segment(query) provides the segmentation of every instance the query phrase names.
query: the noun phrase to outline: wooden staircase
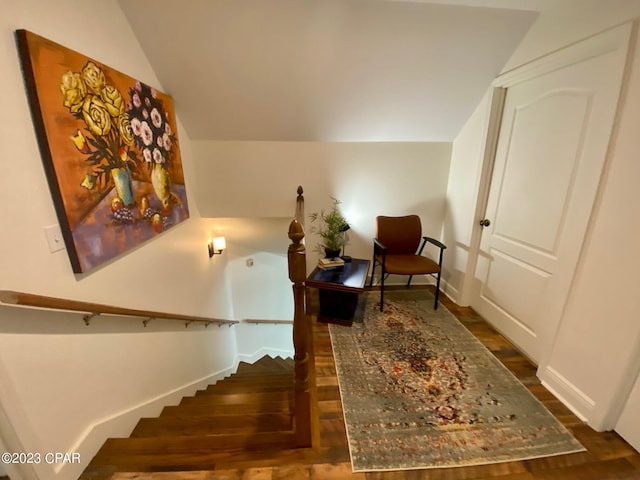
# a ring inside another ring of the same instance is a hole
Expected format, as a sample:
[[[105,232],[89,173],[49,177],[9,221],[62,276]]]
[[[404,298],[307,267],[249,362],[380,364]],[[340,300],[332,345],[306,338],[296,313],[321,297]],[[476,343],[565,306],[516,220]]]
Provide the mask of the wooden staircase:
[[[304,200],[302,187],[298,187],[295,218],[289,226],[288,236],[291,241],[288,250],[289,278],[293,284],[294,302],[293,335],[294,359],[264,357],[254,364],[241,363],[235,374],[190,397],[184,397],[179,405],[166,407],[158,418],[141,419],[129,438],[109,438],[82,474],[79,480],[98,480],[138,478],[139,472],[173,472],[172,477],[187,478],[182,474],[197,471],[206,472],[271,466],[281,468],[288,464],[304,465],[310,471],[316,463],[331,464],[330,470],[338,470],[341,477],[350,467],[345,449],[346,436],[332,356],[321,355],[319,369],[331,377],[319,393],[317,380],[318,358],[314,356],[314,346],[318,341],[326,353],[329,338],[326,324],[321,335],[313,335],[312,330],[318,324],[310,322],[306,312],[306,252],[304,244]],[[320,444],[321,430],[328,442],[324,448]],[[124,476],[120,472],[131,472],[135,477]],[[331,366],[325,369],[328,358]],[[215,478],[213,473],[206,478]]]
[[[240,363],[236,373],[198,392],[193,396],[183,398],[179,405],[165,407],[158,418],[142,418],[128,438],[110,438],[103,445],[80,478],[84,480],[109,479],[114,472],[146,472],[210,470],[234,467],[239,461],[263,463],[275,457],[282,457],[288,451],[302,451],[311,449],[296,449],[293,427],[294,360],[265,356],[254,364]]]

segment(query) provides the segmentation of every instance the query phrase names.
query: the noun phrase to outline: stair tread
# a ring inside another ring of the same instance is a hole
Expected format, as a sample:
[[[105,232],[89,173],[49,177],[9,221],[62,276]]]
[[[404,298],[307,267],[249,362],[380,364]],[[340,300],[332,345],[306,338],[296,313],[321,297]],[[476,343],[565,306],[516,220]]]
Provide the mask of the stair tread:
[[[190,436],[109,438],[93,459],[105,463],[111,458],[121,456],[123,451],[126,451],[128,456],[155,455],[159,452],[164,452],[163,455],[178,455],[183,454],[195,457],[207,457],[214,453],[219,455],[224,452],[260,449],[285,449],[294,447],[294,434],[291,430],[283,432],[262,432],[251,435],[237,434],[196,435]]]
[[[264,366],[253,364],[248,364],[246,365],[240,364],[237,369],[235,373],[231,374],[231,376],[247,376],[251,375],[256,376],[276,376],[285,374],[289,373],[293,374],[293,368],[286,370],[280,369],[282,368],[275,369],[269,366]]]
[[[207,387],[206,389],[198,390],[195,394],[195,396],[209,395],[216,395],[230,393],[254,393],[274,391],[292,390],[294,383],[290,380],[289,382],[277,383],[273,385],[265,384],[252,385],[249,383],[232,383],[218,384],[214,386]]]
[[[253,392],[280,390],[293,389],[294,383],[293,379],[283,379],[277,380],[272,383],[265,381],[257,381],[253,382],[253,379],[243,379],[241,380],[234,380],[209,386],[201,391],[212,392],[218,391],[223,392],[228,390],[237,391],[233,389],[241,389],[249,387],[253,388]]]
[[[255,373],[272,374],[279,374],[285,372],[293,371],[293,362],[286,361],[280,357],[273,358],[268,356],[263,356],[254,363],[242,362],[239,363],[236,373],[247,373],[251,372]]]
[[[126,456],[110,457],[104,456],[102,464],[107,465],[107,461],[113,460],[111,465],[119,471],[142,472],[215,470],[217,472],[223,469],[243,469],[255,467],[264,467],[295,463],[322,462],[333,463],[350,462],[348,450],[336,445],[332,437],[343,435],[343,433],[322,434],[330,447],[322,447],[318,451],[310,448],[276,447],[262,448],[249,451],[238,450],[234,451],[212,451],[200,453],[196,456],[188,453],[163,452],[161,456],[152,453],[128,452]]]
[[[234,415],[246,413],[282,413],[290,411],[290,406],[288,402],[271,402],[266,404],[251,404],[229,405],[191,405],[187,406],[183,405],[165,407],[162,411],[161,416],[171,416],[179,414],[183,414],[187,412],[194,415],[201,414],[223,415],[226,414]]]
[[[221,415],[198,416],[186,415],[169,417],[147,418],[141,419],[133,430],[131,436],[136,437],[157,435],[162,436],[171,435],[201,435],[212,432],[221,433],[242,433],[249,434],[259,432],[286,430],[291,428],[292,416],[287,413],[265,413],[263,414]]]
[[[279,381],[292,381],[294,377],[293,371],[289,372],[272,373],[267,375],[260,373],[244,372],[246,373],[235,373],[217,383],[230,383],[239,382],[254,381],[257,383],[268,383],[272,381],[278,382]]]
[[[293,391],[285,390],[278,390],[276,391],[233,393],[222,393],[206,395],[198,395],[190,397],[183,397],[179,405],[222,405],[256,403],[276,403],[285,402],[289,403],[289,399],[293,396]]]

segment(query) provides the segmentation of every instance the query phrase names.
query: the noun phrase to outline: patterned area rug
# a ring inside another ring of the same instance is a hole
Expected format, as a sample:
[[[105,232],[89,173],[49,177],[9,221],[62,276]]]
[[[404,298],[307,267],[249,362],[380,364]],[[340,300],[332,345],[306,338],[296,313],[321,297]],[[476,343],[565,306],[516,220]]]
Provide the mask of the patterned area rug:
[[[354,472],[456,467],[514,461],[576,452],[585,450],[564,426],[443,306],[433,311],[433,298],[426,290],[385,293],[385,312],[379,312],[379,292],[364,293],[364,318],[351,326],[329,325]]]

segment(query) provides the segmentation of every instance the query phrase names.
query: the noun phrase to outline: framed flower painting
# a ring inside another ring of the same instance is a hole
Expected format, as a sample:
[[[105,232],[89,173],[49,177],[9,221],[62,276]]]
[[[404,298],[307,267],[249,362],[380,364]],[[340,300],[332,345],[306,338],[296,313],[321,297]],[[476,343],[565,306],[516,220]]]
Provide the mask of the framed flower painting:
[[[75,273],[84,273],[120,255],[189,218],[189,213],[173,103],[171,97],[141,82],[83,55],[26,30],[16,30],[16,38],[37,138],[49,186],[72,268]]]

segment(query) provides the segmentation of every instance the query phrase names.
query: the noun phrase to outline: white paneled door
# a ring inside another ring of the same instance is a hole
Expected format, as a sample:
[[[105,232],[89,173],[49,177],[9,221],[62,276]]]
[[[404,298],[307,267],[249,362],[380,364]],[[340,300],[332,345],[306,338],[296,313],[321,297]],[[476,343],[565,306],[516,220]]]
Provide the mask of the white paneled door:
[[[507,88],[496,151],[476,271],[480,284],[471,305],[536,363],[552,341],[562,312],[587,228],[605,161],[623,75],[626,50],[623,31],[620,37],[600,39],[603,44],[573,46],[575,55],[564,54],[543,60],[540,68],[530,66],[523,72],[515,72],[501,85]]]

